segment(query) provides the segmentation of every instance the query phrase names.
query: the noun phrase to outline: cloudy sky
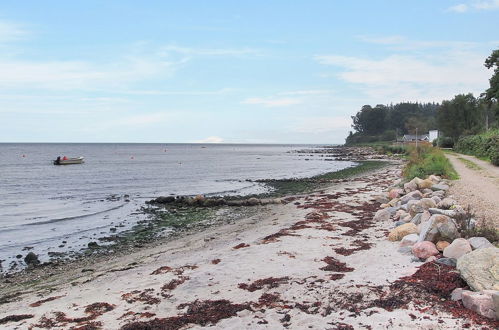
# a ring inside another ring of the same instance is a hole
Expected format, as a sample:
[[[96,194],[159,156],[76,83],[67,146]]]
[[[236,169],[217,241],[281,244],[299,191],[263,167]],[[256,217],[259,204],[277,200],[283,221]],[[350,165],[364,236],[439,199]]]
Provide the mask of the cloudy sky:
[[[484,68],[483,62],[493,49],[499,48],[499,0],[325,1],[211,1],[67,1],[5,0],[0,3],[0,142],[163,142],[292,143],[342,143],[350,128],[350,117],[364,105],[405,101],[441,101],[459,93],[471,92],[478,94],[487,88],[491,72]]]

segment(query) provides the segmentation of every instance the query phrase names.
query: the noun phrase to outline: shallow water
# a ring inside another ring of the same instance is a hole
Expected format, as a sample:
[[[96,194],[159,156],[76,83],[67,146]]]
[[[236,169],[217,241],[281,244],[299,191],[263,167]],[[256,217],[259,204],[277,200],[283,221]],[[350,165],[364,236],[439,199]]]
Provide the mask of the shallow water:
[[[316,155],[297,154],[291,151],[312,147],[295,145],[225,145],[175,144],[0,144],[0,260],[4,259],[4,269],[19,254],[23,256],[29,251],[33,251],[46,259],[48,252],[58,252],[77,251],[90,240],[109,234],[109,229],[121,223],[118,231],[128,229],[143,217],[135,211],[147,200],[160,195],[231,194],[249,194],[267,191],[265,186],[244,180],[308,177],[353,166],[353,162],[337,161],[326,161]],[[85,156],[85,163],[80,165],[54,166],[51,161],[60,155],[66,155],[70,157]]]

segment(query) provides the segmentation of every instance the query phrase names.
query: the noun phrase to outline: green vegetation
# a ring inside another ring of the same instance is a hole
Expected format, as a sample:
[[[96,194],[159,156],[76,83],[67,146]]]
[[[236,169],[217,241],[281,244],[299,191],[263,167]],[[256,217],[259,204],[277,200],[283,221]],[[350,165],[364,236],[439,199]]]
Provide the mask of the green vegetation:
[[[288,195],[304,193],[319,189],[330,180],[339,179],[343,179],[379,169],[387,165],[387,162],[379,161],[359,161],[360,165],[344,169],[339,171],[327,173],[306,179],[267,180],[261,181],[273,189],[272,194],[267,194],[264,196],[271,196],[276,197]]]
[[[413,147],[410,151],[409,161],[403,172],[404,176],[408,181],[416,177],[424,178],[432,174],[438,175],[450,179],[457,179],[458,175],[441,149],[425,145],[417,148]]]
[[[477,157],[489,160],[493,165],[499,166],[499,129],[495,129],[478,135],[466,136],[460,137],[457,143],[454,148],[455,151],[465,154],[477,156]]]
[[[457,159],[458,159],[463,163],[464,163],[467,168],[475,170],[481,170],[482,168],[475,163],[469,160],[458,156]]]

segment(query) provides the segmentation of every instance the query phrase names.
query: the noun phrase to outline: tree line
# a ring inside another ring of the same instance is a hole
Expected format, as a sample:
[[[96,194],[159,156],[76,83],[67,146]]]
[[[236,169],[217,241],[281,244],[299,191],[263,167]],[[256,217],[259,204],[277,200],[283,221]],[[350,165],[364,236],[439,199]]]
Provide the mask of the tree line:
[[[494,50],[490,56],[485,60],[485,67],[494,71],[489,81],[490,87],[477,97],[470,93],[456,95],[453,99],[444,101],[440,104],[436,103],[428,103],[408,102],[386,105],[377,105],[373,107],[365,104],[352,118],[354,132],[350,132],[346,140],[347,144],[363,143],[381,141],[392,141],[405,134],[415,134],[417,129],[418,134],[426,133],[432,129],[438,129],[443,136],[453,143],[458,141],[459,137],[481,133],[490,129],[499,128],[499,50]]]

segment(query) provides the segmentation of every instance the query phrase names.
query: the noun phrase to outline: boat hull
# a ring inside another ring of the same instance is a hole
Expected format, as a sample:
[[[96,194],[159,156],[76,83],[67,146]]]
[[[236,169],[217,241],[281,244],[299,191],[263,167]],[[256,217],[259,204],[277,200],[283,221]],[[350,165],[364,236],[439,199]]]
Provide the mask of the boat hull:
[[[75,158],[69,158],[64,160],[62,159],[58,160],[60,161],[54,160],[53,163],[55,165],[67,165],[80,164],[84,163],[84,158],[82,157],[79,157]]]

